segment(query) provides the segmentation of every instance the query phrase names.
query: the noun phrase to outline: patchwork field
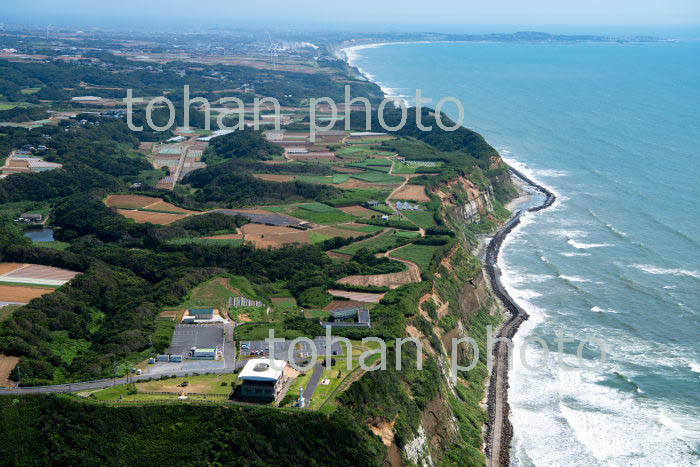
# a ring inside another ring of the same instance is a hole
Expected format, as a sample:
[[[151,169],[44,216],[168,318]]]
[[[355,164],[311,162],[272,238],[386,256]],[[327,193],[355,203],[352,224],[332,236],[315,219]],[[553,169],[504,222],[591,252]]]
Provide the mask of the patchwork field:
[[[63,285],[79,273],[73,271],[47,266],[29,264],[7,263],[0,263],[0,283],[12,283],[20,285],[59,286]],[[20,301],[18,300],[4,300],[7,301]]]
[[[351,178],[363,181],[372,183],[391,184],[400,184],[405,180],[401,177],[395,176],[380,172],[364,172],[366,173],[351,174]]]
[[[299,233],[301,230],[292,228],[280,226],[273,226],[258,224],[249,223],[242,226],[240,230],[244,234],[266,235],[283,234],[290,234]]]
[[[390,196],[390,199],[403,200],[415,201],[420,202],[431,202],[425,191],[425,187],[421,185],[411,185],[407,184],[398,190]]]
[[[154,224],[167,225],[186,217],[184,214],[176,214],[142,211],[119,209],[116,212],[126,217],[134,220],[139,223],[149,222]]]

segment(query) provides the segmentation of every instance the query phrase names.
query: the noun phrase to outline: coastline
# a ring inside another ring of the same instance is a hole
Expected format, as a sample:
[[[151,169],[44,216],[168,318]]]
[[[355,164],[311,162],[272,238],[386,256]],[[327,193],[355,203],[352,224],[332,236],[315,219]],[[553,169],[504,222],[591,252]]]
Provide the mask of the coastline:
[[[506,162],[510,169],[511,180],[518,188],[519,196],[508,203],[508,210],[516,209],[511,218],[492,236],[484,236],[479,239],[479,244],[473,254],[483,261],[489,280],[489,287],[500,304],[510,315],[499,329],[497,337],[512,339],[522,323],[529,318],[528,314],[509,294],[500,279],[501,272],[497,264],[501,246],[509,233],[520,224],[522,215],[527,212],[536,212],[552,206],[557,198],[555,192],[534,181],[521,170],[513,167],[513,163]],[[513,434],[513,428],[509,420],[508,387],[508,346],[499,342],[494,349],[495,364],[488,376],[488,387],[484,395],[489,416],[485,426],[484,449],[487,465],[499,466],[510,465],[510,446]],[[400,42],[378,43],[351,46],[340,49],[344,60],[367,80],[379,86],[383,93],[389,97],[404,98],[399,95],[392,94],[393,89],[382,85],[373,75],[355,65],[354,61],[358,56],[356,51],[397,44],[429,43],[433,41],[414,41],[412,42]],[[532,199],[535,191],[545,196],[545,200],[539,205],[523,209],[517,209]],[[533,191],[527,192],[524,187],[528,187]]]
[[[510,445],[513,434],[513,428],[509,418],[510,407],[508,403],[508,370],[509,346],[500,341],[494,349],[493,354],[495,363],[489,376],[487,403],[489,418],[485,440],[485,452],[487,459],[487,465],[499,466],[510,465]],[[523,322],[529,318],[528,314],[510,295],[500,280],[501,272],[497,264],[501,246],[509,233],[520,224],[522,215],[527,212],[536,212],[552,206],[556,200],[556,196],[552,191],[537,183],[515,168],[510,167],[511,177],[534,189],[546,197],[543,203],[524,210],[519,210],[499,229],[486,246],[485,259],[485,266],[492,292],[511,315],[498,332],[497,337],[512,339]]]

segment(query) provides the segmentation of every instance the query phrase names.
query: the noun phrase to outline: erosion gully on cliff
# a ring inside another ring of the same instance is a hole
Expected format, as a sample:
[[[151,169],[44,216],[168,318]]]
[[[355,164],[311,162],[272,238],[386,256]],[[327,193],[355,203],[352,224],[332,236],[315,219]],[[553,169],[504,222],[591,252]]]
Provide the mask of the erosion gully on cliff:
[[[487,466],[506,466],[510,464],[509,451],[513,430],[509,417],[509,407],[507,399],[508,381],[507,363],[509,347],[503,342],[498,342],[493,351],[495,363],[491,372],[488,393],[488,407],[489,417],[486,441]],[[545,201],[541,204],[524,210],[518,210],[512,217],[493,237],[486,248],[486,268],[494,294],[498,297],[510,314],[509,318],[499,331],[498,337],[512,339],[518,328],[530,316],[513,299],[502,284],[500,277],[501,273],[497,265],[498,255],[504,239],[520,222],[524,212],[534,212],[548,208],[555,202],[556,196],[549,190],[533,181],[518,170],[511,168],[511,173],[536,190],[545,195]]]

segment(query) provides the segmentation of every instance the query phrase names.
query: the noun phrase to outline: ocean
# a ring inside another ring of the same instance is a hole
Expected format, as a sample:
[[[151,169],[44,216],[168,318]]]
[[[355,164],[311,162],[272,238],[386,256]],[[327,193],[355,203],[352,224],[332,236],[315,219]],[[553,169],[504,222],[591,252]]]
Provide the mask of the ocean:
[[[700,188],[700,41],[637,44],[607,43],[540,44],[534,43],[406,43],[348,50],[348,59],[387,93],[412,103],[417,88],[434,103],[447,96],[459,98],[464,108],[464,125],[481,133],[506,161],[557,194],[558,200],[551,209],[529,214],[504,243],[499,262],[506,288],[531,317],[516,334],[515,363],[509,378],[509,398],[514,435],[510,453],[513,466],[547,465],[700,465]],[[579,340],[593,338],[603,343],[585,345],[583,355],[586,365],[600,364],[599,347],[605,348],[606,360],[596,369],[562,368],[557,359],[557,331],[575,341],[563,344],[563,363],[575,364]],[[528,363],[540,369],[526,369],[518,355],[524,344]],[[543,339],[550,351],[548,355],[537,342],[525,346],[525,339]],[[456,119],[456,108],[447,104],[443,110]]]

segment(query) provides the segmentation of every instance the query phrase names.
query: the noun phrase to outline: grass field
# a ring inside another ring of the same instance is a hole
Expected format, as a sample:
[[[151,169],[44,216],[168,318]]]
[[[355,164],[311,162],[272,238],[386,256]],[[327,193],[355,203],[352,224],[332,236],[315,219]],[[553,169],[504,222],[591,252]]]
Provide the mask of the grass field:
[[[312,203],[308,204],[300,205],[299,208],[313,212],[318,213],[323,213],[339,211],[337,209],[327,205],[320,203]]]
[[[42,88],[24,88],[26,89],[21,89],[21,94],[26,95],[28,95],[33,94],[37,92]]]
[[[367,173],[350,174],[351,178],[372,183],[387,183],[398,184],[403,182],[403,178],[383,173],[377,172],[365,172]]]
[[[177,245],[177,246],[189,244],[220,245],[225,245],[238,246],[242,245],[244,241],[241,239],[220,239],[198,238],[180,238],[168,240],[166,243],[172,245]]]
[[[409,219],[419,226],[425,229],[433,227],[437,225],[434,219],[433,212],[431,211],[403,211],[402,213]]]
[[[190,292],[189,296],[179,307],[180,309],[203,308],[215,308],[221,310],[225,310],[230,296],[238,295],[237,291],[249,298],[262,299],[256,295],[254,289],[248,280],[241,276],[235,276],[233,277],[219,277],[211,279],[197,286]]]
[[[353,255],[362,248],[367,248],[373,252],[379,252],[388,250],[395,246],[400,239],[403,239],[398,232],[389,231],[372,238],[351,244],[337,250],[338,253]]]
[[[68,248],[70,244],[66,242],[56,241],[51,241],[47,242],[33,242],[33,246],[46,248],[58,250],[64,250]]]
[[[396,162],[394,166],[393,173],[402,174],[412,174],[416,172],[416,167],[407,165],[407,164]]]
[[[419,265],[421,272],[426,272],[429,270],[432,259],[435,252],[439,247],[430,245],[420,245],[410,244],[399,249],[393,252],[390,256],[411,261]]]
[[[343,229],[366,233],[375,233],[383,230],[383,227],[370,225],[362,225],[359,224],[355,225],[338,225],[337,227]]]
[[[411,231],[399,231],[394,234],[398,237],[411,239],[420,237],[420,233],[419,232]]]
[[[317,205],[305,205],[293,210],[290,214],[295,217],[312,222],[320,224],[332,225],[351,221],[356,218],[338,209],[318,203]],[[317,206],[309,209],[309,206]]]
[[[0,322],[7,320],[15,310],[19,309],[22,305],[7,305],[7,306],[0,308]]]
[[[222,374],[220,375],[196,375],[184,377],[160,379],[146,382],[140,382],[133,385],[121,385],[94,392],[88,397],[101,401],[115,401],[120,399],[124,401],[147,401],[175,399],[183,392],[190,393],[207,394],[217,396],[228,396],[237,382],[237,374]],[[167,394],[145,394],[149,392],[161,392]],[[225,397],[217,398],[213,400],[225,400]],[[186,381],[187,386],[180,386]],[[187,396],[196,398],[198,396]]]

